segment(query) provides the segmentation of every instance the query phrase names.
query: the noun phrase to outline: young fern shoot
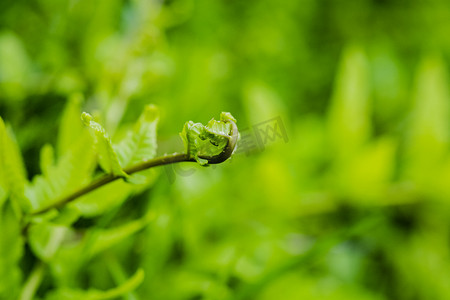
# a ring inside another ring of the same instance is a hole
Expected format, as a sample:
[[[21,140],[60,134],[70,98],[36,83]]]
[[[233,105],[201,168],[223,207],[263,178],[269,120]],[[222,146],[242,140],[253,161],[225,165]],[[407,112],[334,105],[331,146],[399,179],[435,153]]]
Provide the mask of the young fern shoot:
[[[182,162],[197,162],[203,166],[221,163],[230,158],[236,147],[239,136],[236,120],[230,113],[222,112],[218,121],[213,119],[206,125],[190,121],[186,123],[180,135],[185,145],[185,153],[179,153],[167,154],[160,157],[151,158],[156,152],[156,137],[154,133],[151,138],[139,136],[144,131],[143,127],[153,127],[148,124],[156,124],[158,117],[157,109],[151,105],[146,107],[145,111],[136,125],[134,133],[129,134],[116,148],[112,143],[105,129],[98,123],[94,121],[92,116],[87,113],[82,113],[82,120],[91,132],[94,142],[94,147],[100,167],[104,170],[105,174],[73,192],[62,197],[50,205],[40,208],[31,212],[32,216],[40,215],[54,209],[60,208],[69,203],[109,183],[121,178],[130,183],[134,183],[133,174],[158,166]],[[140,149],[142,144],[147,145],[148,149]],[[155,132],[156,125],[150,131]],[[145,155],[148,150],[148,157]],[[135,157],[130,159],[130,155]]]
[[[72,225],[80,218],[91,218],[107,216],[131,196],[149,187],[155,179],[152,167],[181,162],[196,162],[203,166],[224,162],[234,153],[239,135],[236,121],[230,113],[222,113],[219,120],[212,120],[205,125],[188,121],[180,134],[185,146],[184,153],[175,153],[156,157],[157,149],[156,129],[160,114],[154,105],[147,105],[131,131],[118,143],[114,144],[105,129],[89,113],[83,113],[80,121],[81,97],[71,97],[62,115],[59,130],[56,149],[49,144],[42,146],[40,163],[42,174],[34,176],[32,182],[28,180],[21,154],[12,130],[0,119],[0,228],[8,228],[8,234],[0,235],[0,245],[9,245],[3,248],[3,268],[0,272],[1,283],[0,288],[0,299],[6,294],[10,298],[31,298],[47,272],[54,272],[59,276],[62,269],[67,278],[76,276],[78,269],[95,256],[105,251],[146,227],[153,217],[153,210],[127,223],[109,228],[96,227],[80,232]],[[135,289],[143,280],[143,270],[139,269],[129,279],[125,280],[117,287],[106,291],[91,289],[86,291],[71,288],[70,293],[86,299],[115,298]],[[19,265],[24,253],[25,243],[36,259],[36,265],[19,292],[22,281],[22,271]],[[68,289],[58,289],[50,292],[46,299],[62,299]],[[97,165],[104,171],[100,176],[96,174]]]

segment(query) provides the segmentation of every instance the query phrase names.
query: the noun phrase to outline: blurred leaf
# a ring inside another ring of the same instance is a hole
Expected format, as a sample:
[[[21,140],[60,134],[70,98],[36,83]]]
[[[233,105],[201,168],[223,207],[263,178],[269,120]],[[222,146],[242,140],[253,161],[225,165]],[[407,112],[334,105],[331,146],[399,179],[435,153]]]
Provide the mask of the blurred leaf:
[[[415,104],[412,114],[410,134],[408,143],[407,154],[408,163],[406,173],[410,176],[420,185],[424,185],[430,187],[434,186],[435,181],[433,177],[428,175],[437,173],[442,166],[442,162],[448,151],[449,131],[448,127],[449,121],[449,103],[448,78],[445,65],[439,56],[427,56],[422,62],[417,72],[414,94]]]
[[[69,226],[71,225],[78,220],[78,219],[82,214],[79,209],[70,205],[65,205],[59,212],[56,216],[51,219],[51,223],[57,225]]]
[[[116,257],[113,256],[109,256],[107,260],[107,264],[112,277],[113,277],[114,281],[116,284],[120,284],[124,283],[127,279],[127,275],[125,270]],[[137,300],[139,299],[135,292],[131,291],[123,295],[124,300]],[[141,284],[145,284],[144,280],[147,276],[147,273],[145,277],[142,281]]]
[[[368,99],[369,88],[368,73],[368,63],[365,54],[359,47],[353,46],[348,46],[343,52],[341,59],[332,97],[329,113],[328,123],[330,138],[339,158],[344,160],[353,155],[369,138],[371,125],[370,118],[370,107]]]
[[[2,172],[3,180],[13,202],[13,207],[17,208],[17,205],[20,205],[24,211],[28,211],[30,208],[30,204],[29,200],[25,198],[25,187],[28,183],[25,169],[23,163],[21,154],[12,132],[6,129],[1,116],[0,118],[0,154],[2,155],[0,158],[0,166],[2,167],[2,171],[0,171],[0,176]]]
[[[387,247],[388,252],[388,258],[392,261],[392,265],[395,266],[396,272],[405,286],[414,286],[414,289],[403,291],[405,297],[417,297],[420,299],[445,299],[450,293],[450,287],[448,283],[450,279],[450,274],[448,271],[450,267],[449,259],[447,231],[439,228],[433,231],[427,231],[417,230],[410,238],[405,241],[392,241],[393,244]],[[401,251],[406,247],[409,251]],[[433,276],[428,275],[433,273]]]
[[[0,32],[0,94],[14,100],[21,100],[25,95],[27,90],[26,87],[30,85],[31,73],[31,63],[26,52],[25,47],[20,38],[12,32]]]
[[[28,230],[28,235],[29,243],[34,254],[41,260],[49,263],[58,250],[60,245],[64,238],[65,234],[68,230],[68,228],[64,226],[56,225],[46,222],[41,223],[37,224],[32,224]]]
[[[80,122],[81,105],[83,97],[81,94],[73,94],[69,99],[65,108],[62,114],[61,119],[59,126],[58,134],[57,147],[58,157],[62,157],[73,145],[75,141],[77,141],[83,132],[83,126],[81,120]]]
[[[2,182],[0,182],[0,208],[3,204],[5,200],[6,202],[7,196],[6,188],[3,185],[2,187]]]
[[[383,196],[387,193],[390,182],[393,178],[395,167],[395,155],[396,146],[394,140],[386,137],[373,142],[362,149],[350,159],[345,162],[345,165],[338,165],[337,170],[333,175],[338,186],[339,192],[348,198],[360,205],[367,204],[385,205],[390,203],[394,199],[387,199]]]
[[[40,165],[41,171],[45,176],[49,176],[49,172],[51,172],[50,170],[54,167],[55,163],[54,151],[53,147],[49,144],[45,144],[41,149],[40,156]]]
[[[72,285],[77,273],[80,269],[84,268],[87,263],[96,256],[111,248],[124,242],[134,234],[143,229],[153,218],[153,214],[149,214],[138,220],[132,221],[121,226],[105,229],[94,228],[88,231],[81,239],[76,235],[72,236],[72,241],[62,245],[54,258],[50,262],[53,274],[58,277],[58,280],[61,286],[70,286]]]
[[[0,194],[0,227],[2,231],[0,235],[0,299],[16,299],[20,289],[22,276],[19,264],[23,254],[23,239],[22,239],[20,222],[11,204],[11,200],[4,202]]]
[[[128,176],[122,169],[119,163],[118,157],[114,150],[112,146],[111,140],[105,130],[101,125],[94,121],[92,116],[87,113],[82,113],[82,119],[86,126],[87,126],[92,130],[95,142],[95,148],[99,159],[99,163],[102,168],[106,173],[124,177]]]
[[[142,218],[138,220],[132,221],[121,226],[113,228],[91,232],[95,237],[94,242],[88,246],[89,252],[89,258],[99,254],[117,244],[139,231],[143,229],[149,222],[153,220],[153,214],[148,214]]]
[[[266,83],[258,81],[250,81],[244,85],[243,96],[243,100],[248,118],[251,125],[257,124],[265,120],[273,118],[276,116],[283,115],[286,111],[285,104],[275,89]]]
[[[5,155],[6,149],[5,144],[6,146],[6,141],[5,139],[6,133],[3,121],[1,117],[0,118],[0,199],[6,199],[6,194],[9,189],[9,187],[6,176],[6,166]]]
[[[66,288],[62,288],[58,290],[51,292],[46,298],[46,300],[77,300],[81,299],[88,300],[94,300],[113,299],[125,294],[136,289],[140,285],[144,278],[144,271],[139,268],[133,276],[126,281],[120,285],[112,289],[105,291],[96,290],[92,289],[86,290],[79,290]]]

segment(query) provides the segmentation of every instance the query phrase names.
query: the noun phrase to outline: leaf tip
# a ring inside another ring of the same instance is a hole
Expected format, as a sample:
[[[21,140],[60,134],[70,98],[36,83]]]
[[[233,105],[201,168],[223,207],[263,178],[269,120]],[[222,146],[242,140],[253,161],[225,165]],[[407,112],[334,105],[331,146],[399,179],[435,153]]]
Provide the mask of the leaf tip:
[[[145,121],[150,122],[154,121],[158,119],[159,119],[159,110],[156,105],[150,104],[145,106],[143,115],[145,119]]]
[[[69,98],[69,102],[70,102],[77,106],[81,105],[84,99],[84,97],[82,93],[77,92],[72,94],[71,94]]]
[[[91,121],[93,120],[93,118],[89,113],[85,112],[84,111],[81,115],[81,119],[86,126],[89,126]]]
[[[234,121],[232,122],[237,123],[237,120],[232,116],[230,112],[222,112],[220,116],[220,120],[223,121]]]

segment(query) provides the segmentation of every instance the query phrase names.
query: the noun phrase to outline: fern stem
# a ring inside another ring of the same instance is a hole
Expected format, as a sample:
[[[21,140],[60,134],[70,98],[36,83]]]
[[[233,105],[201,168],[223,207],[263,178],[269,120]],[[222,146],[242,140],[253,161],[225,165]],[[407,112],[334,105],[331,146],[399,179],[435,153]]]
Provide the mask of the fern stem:
[[[121,176],[110,174],[106,174],[94,180],[89,184],[70,194],[61,199],[50,206],[45,207],[35,211],[30,214],[32,216],[38,215],[49,211],[52,209],[59,208],[90,192],[118,179],[122,178]],[[130,175],[134,173],[138,172],[158,166],[176,163],[180,162],[195,161],[195,160],[190,159],[188,155],[184,153],[173,153],[175,154],[166,155],[132,166],[123,170]]]
[[[49,211],[52,209],[59,208],[76,199],[90,192],[122,177],[122,176],[110,174],[106,174],[91,182],[91,183],[70,194],[51,205],[37,210],[29,214],[32,216],[38,215]],[[165,155],[130,167],[123,170],[128,175],[158,166],[181,162],[196,161],[189,154],[183,153],[172,153],[174,154]],[[229,158],[230,158],[234,150],[235,150],[238,138],[238,130],[235,122],[231,120],[227,120],[231,125],[231,135],[227,137],[229,142],[221,153],[215,156],[200,157],[207,160],[209,164],[217,164],[223,162]]]

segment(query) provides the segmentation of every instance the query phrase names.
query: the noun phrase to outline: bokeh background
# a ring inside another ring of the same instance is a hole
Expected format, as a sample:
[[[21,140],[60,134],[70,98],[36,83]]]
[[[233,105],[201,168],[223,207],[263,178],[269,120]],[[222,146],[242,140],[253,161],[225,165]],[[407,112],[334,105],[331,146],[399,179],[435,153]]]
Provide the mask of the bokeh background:
[[[146,276],[136,291],[124,295],[122,299],[436,299],[450,298],[450,205],[449,114],[450,4],[446,0],[413,1],[261,0],[257,1],[189,0],[39,0],[1,0],[0,5],[0,115],[13,129],[21,148],[30,178],[39,173],[40,148],[47,143],[55,144],[60,116],[69,98],[83,94],[83,110],[100,114],[108,131],[119,134],[122,127],[135,121],[147,103],[156,103],[161,112],[158,134],[160,155],[182,149],[178,134],[185,121],[206,122],[224,110],[233,113],[245,135],[234,158],[219,166],[203,168],[188,164],[172,168],[161,168],[152,188],[130,198],[111,214],[78,220],[73,226],[81,230],[100,224],[106,227],[153,213],[153,221],[104,253],[82,263],[76,277],[66,282],[51,272],[46,274],[35,295],[43,300],[49,291],[65,284],[78,289],[110,289],[142,267]],[[286,139],[274,134],[264,145],[255,143],[255,135],[275,132],[259,125],[276,117],[278,121],[271,129],[285,128]],[[29,250],[20,265],[26,279],[35,259]]]

